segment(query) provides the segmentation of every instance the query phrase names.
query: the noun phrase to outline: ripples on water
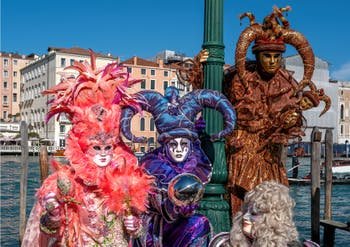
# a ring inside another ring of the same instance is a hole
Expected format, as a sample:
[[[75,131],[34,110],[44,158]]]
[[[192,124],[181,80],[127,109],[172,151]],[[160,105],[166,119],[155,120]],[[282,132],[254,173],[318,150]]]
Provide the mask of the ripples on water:
[[[15,247],[19,246],[19,221],[20,199],[19,195],[20,191],[20,183],[21,171],[20,156],[1,156],[1,196],[1,213],[0,217],[1,221],[1,238],[0,247]],[[295,221],[301,238],[311,239],[311,222],[310,220],[311,208],[310,200],[311,190],[310,186],[293,186],[289,187],[291,195],[296,202],[295,213]],[[333,219],[337,221],[344,222],[350,221],[350,185],[333,185],[332,194],[332,211]],[[40,173],[38,161],[39,156],[29,156],[28,178],[26,215],[28,218],[32,206],[34,202],[34,195],[36,190],[40,185]],[[350,233],[342,230],[336,230],[335,246],[343,247],[350,246]],[[301,177],[307,174],[309,170],[309,159],[301,159],[303,165],[299,169],[299,176]],[[321,218],[323,217],[324,199],[323,186],[321,189]],[[291,168],[291,161],[287,160],[287,169]],[[324,228],[321,227],[321,234]],[[291,176],[291,171],[289,175]],[[322,243],[322,235],[321,240]]]

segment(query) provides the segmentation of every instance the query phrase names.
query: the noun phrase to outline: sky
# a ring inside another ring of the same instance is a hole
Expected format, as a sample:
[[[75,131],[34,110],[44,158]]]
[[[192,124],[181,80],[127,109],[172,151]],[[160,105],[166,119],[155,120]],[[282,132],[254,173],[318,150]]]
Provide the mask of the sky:
[[[77,46],[86,49],[90,48],[96,52],[109,53],[124,60],[136,56],[149,60],[162,50],[171,50],[191,56],[195,55],[202,49],[204,24],[204,0],[152,0],[148,1],[132,0],[61,0],[57,1],[37,0],[33,1],[21,0],[1,0],[1,39],[0,50],[4,52],[15,52],[26,55],[33,53],[40,55],[46,54],[48,47],[70,48]],[[223,0],[223,9],[224,20],[223,39],[225,47],[225,63],[234,64],[234,54],[236,43],[240,33],[249,25],[248,19],[239,20],[238,16],[245,12],[252,12],[255,16],[256,22],[261,23],[264,17],[272,12],[272,6],[284,7],[288,5],[292,8],[287,17],[291,29],[301,32],[308,40],[316,56],[330,64],[330,79],[350,81],[350,22],[348,15],[350,4],[348,0],[317,1],[291,0]],[[291,46],[287,46],[287,50],[284,56],[294,55],[298,52]]]

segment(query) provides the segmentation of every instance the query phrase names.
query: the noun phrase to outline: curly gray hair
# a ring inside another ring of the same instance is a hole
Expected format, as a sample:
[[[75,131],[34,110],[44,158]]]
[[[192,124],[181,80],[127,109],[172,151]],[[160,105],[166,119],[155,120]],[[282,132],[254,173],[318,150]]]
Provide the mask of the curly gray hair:
[[[293,198],[289,195],[289,191],[288,187],[273,181],[265,181],[257,186],[246,194],[244,200],[242,207],[242,211],[236,214],[233,219],[233,225],[230,232],[230,242],[232,247],[246,247],[250,246],[269,247],[286,247],[291,242],[298,241],[298,233],[293,218],[293,209],[295,205]],[[262,214],[262,217],[255,222],[252,229],[254,239],[250,239],[245,236],[242,231],[242,221],[243,215],[248,211],[248,206],[252,206],[256,212]]]

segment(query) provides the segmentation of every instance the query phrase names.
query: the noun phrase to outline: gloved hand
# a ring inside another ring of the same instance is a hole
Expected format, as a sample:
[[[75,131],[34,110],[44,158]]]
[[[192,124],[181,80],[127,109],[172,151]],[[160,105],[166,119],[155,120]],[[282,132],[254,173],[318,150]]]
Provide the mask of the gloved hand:
[[[47,233],[51,233],[55,232],[56,229],[60,227],[61,223],[61,208],[56,195],[54,192],[49,192],[44,198],[42,202],[43,209],[44,207],[46,211],[42,216],[40,220],[42,230]]]
[[[133,233],[131,232],[136,232],[139,228],[141,224],[141,221],[139,217],[138,216],[130,215],[129,216],[125,216],[123,219],[124,225],[127,231]]]
[[[180,215],[184,217],[188,217],[192,216],[195,212],[195,210],[199,208],[199,204],[188,204],[190,205],[182,206],[176,206],[176,209]]]

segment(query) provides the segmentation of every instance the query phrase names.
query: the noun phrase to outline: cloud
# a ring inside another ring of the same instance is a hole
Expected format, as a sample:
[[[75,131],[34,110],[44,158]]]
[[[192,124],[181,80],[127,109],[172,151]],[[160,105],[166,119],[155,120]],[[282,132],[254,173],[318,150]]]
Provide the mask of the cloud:
[[[350,62],[348,62],[344,64],[340,67],[340,69],[333,71],[331,74],[332,79],[348,81],[350,81]]]

